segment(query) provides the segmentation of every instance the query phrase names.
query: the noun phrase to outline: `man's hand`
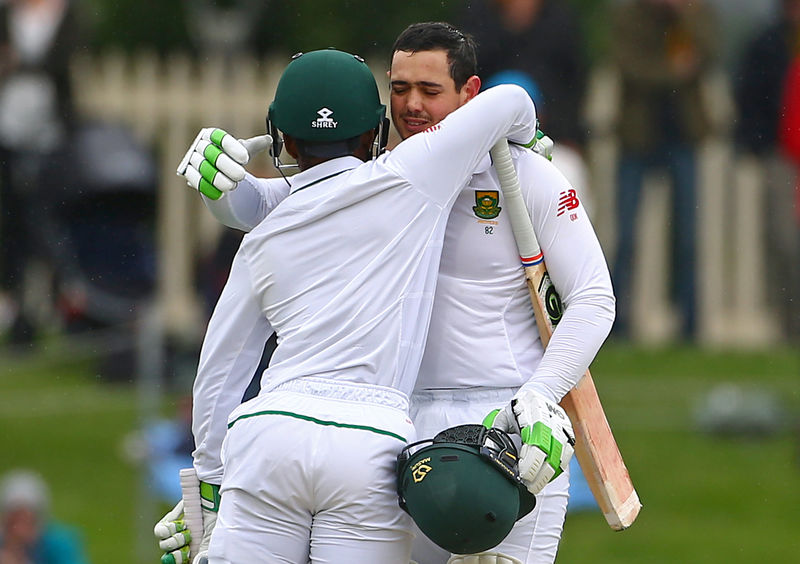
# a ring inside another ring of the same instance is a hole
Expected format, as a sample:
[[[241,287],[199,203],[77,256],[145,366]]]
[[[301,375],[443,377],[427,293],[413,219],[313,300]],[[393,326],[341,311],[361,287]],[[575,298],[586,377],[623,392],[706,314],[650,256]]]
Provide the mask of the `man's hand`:
[[[186,527],[183,517],[184,517],[183,500],[181,499],[174,508],[167,513],[154,527],[154,534],[158,540],[159,546],[165,553],[161,558],[162,564],[184,564],[189,562],[189,543],[191,540],[191,533]]]
[[[154,526],[154,533],[159,543],[159,547],[166,553],[161,556],[161,564],[207,564],[208,560],[207,553],[211,537],[216,521],[220,498],[219,493],[219,487],[201,481],[200,487],[203,525],[203,531],[190,531],[186,526],[184,519],[184,504],[183,499]],[[193,534],[202,536],[197,555],[190,554],[189,545]]]
[[[534,391],[526,390],[518,393],[505,409],[492,411],[484,420],[484,425],[488,427],[496,427],[507,432],[520,434],[522,442],[518,467],[520,476],[530,492],[536,494],[548,483],[560,475],[567,466],[574,452],[574,432],[569,418],[560,406]]]
[[[271,136],[264,135],[242,140],[236,139],[223,130],[215,128],[204,128],[198,134],[177,168],[177,174],[186,178],[188,184],[209,198],[215,200],[219,199],[224,193],[234,189],[245,176],[245,166],[254,154],[269,148],[273,142]]]

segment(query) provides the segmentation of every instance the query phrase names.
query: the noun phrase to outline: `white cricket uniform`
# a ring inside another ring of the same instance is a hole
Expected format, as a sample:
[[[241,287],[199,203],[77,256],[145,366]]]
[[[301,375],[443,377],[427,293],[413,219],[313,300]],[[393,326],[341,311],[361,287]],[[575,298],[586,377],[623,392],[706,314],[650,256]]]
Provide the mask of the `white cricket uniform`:
[[[458,197],[448,220],[428,339],[415,392],[411,400],[411,412],[419,437],[429,437],[444,429],[458,424],[478,422],[493,409],[505,407],[521,386],[533,389],[556,402],[577,383],[609,333],[614,317],[614,298],[606,261],[587,214],[572,186],[550,161],[532,152],[512,147],[512,154],[525,200],[551,276],[566,308],[546,351],[542,349],[528,291],[496,173],[486,157],[476,170],[468,186]],[[537,508],[518,522],[497,550],[529,564],[554,563],[564,522],[568,498],[569,477],[567,471],[537,494]],[[445,564],[448,554],[430,542],[416,541],[411,558],[422,564]]]
[[[408,415],[408,397],[414,389],[428,329],[446,221],[452,204],[478,163],[498,138],[529,141],[535,133],[535,110],[523,89],[508,86],[487,92],[424,133],[400,144],[392,153],[363,164],[352,156],[335,159],[294,175],[289,195],[254,229],[246,235],[233,262],[231,274],[209,323],[194,389],[195,466],[202,480],[213,482],[221,476],[222,501],[209,552],[211,563],[259,561],[277,562],[407,562],[411,547],[411,521],[398,507],[395,490],[395,457],[405,444],[417,437]],[[230,411],[234,399],[273,328],[279,343],[263,376],[259,396]],[[224,434],[221,456],[216,447]]]
[[[492,409],[505,407],[523,383],[557,402],[582,376],[609,332],[614,316],[614,298],[606,262],[586,211],[565,177],[547,160],[531,152],[511,146],[522,190],[553,281],[567,307],[545,355],[541,346],[528,293],[497,177],[487,155],[478,165],[468,185],[457,198],[448,220],[429,333],[410,412],[420,438],[426,438],[454,425],[479,422]],[[567,472],[540,492],[536,509],[517,524],[498,549],[527,563],[553,563],[565,519],[569,483]],[[216,217],[229,226],[249,232],[280,199],[288,184],[282,179],[257,179],[249,175],[236,190],[221,200],[205,200]],[[444,564],[448,555],[418,533],[412,558],[421,564]]]

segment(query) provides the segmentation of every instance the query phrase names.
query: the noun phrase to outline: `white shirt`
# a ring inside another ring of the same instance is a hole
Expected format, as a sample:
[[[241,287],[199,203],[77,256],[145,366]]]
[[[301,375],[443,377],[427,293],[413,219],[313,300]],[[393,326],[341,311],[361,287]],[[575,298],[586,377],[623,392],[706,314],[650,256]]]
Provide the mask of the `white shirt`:
[[[603,253],[585,209],[579,201],[575,190],[552,163],[531,151],[512,146],[512,155],[526,203],[552,280],[564,303],[565,311],[545,352],[542,347],[516,245],[496,173],[487,155],[477,168],[467,188],[458,196],[448,220],[430,329],[417,387],[424,390],[487,387],[507,388],[530,387],[557,402],[578,382],[608,335],[614,318],[614,298],[610,277]],[[483,209],[478,206],[479,197],[487,195],[499,201]]]
[[[524,143],[535,135],[535,109],[523,89],[511,86],[489,90],[427,131],[401,143],[394,151],[364,164],[352,157],[337,158],[294,175],[289,195],[245,237],[232,265],[230,277],[209,323],[194,389],[193,431],[197,445],[194,457],[199,479],[218,483],[223,472],[219,452],[227,421],[255,367],[272,328],[278,334],[278,345],[262,378],[262,394],[291,379],[318,377],[389,387],[408,395],[414,390],[427,333],[447,217],[455,199],[488,149],[502,136]]]
[[[549,272],[567,309],[545,353],[542,347],[527,288],[496,175],[487,156],[481,161],[467,186],[457,198],[448,219],[429,332],[416,389],[425,390],[485,387],[502,388],[532,387],[556,402],[575,385],[587,368],[607,336],[614,319],[615,300],[605,259],[587,213],[573,188],[552,163],[530,151],[511,146],[512,156]],[[205,200],[210,210],[224,225],[250,231],[289,191],[285,179],[259,179],[248,175],[235,191],[219,201]],[[486,191],[499,198],[496,218],[492,209],[476,211],[478,194]]]

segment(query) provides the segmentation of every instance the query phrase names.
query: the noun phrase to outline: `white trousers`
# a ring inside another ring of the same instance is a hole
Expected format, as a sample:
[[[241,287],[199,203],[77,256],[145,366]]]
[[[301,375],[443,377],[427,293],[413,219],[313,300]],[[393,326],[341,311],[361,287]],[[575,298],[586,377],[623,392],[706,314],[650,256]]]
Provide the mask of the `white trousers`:
[[[357,386],[326,380],[314,381],[302,380],[248,401],[233,412],[223,447],[224,474],[221,486],[221,504],[209,551],[210,564],[257,562],[304,564],[375,563],[408,564],[413,536],[411,519],[397,505],[395,457],[406,444],[417,438],[407,414],[407,398],[397,391],[380,387]]]
[[[535,509],[516,523],[513,529],[502,543],[492,550],[517,558],[526,564],[552,564],[555,560],[563,528],[568,501],[569,469],[548,485],[536,496],[537,502]],[[419,439],[432,438],[440,431],[453,426],[470,423],[480,423],[489,412],[497,408],[504,408],[511,400],[517,389],[463,389],[455,390],[414,393],[411,400],[411,414]],[[445,564],[450,555],[431,541],[417,529],[411,558],[419,564]]]

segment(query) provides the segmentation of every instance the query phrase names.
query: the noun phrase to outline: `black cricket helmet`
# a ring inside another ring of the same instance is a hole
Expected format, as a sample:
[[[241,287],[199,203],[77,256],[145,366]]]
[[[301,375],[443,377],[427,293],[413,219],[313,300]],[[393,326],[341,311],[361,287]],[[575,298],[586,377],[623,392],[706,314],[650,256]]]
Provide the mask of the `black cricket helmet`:
[[[433,438],[410,444],[401,452],[397,459],[399,503],[426,536],[440,547],[454,554],[473,554],[487,550],[499,544],[508,534],[516,521],[530,512],[535,506],[535,496],[528,491],[519,476],[517,448],[507,433],[495,428],[488,429],[482,425],[467,424],[446,429]]]

